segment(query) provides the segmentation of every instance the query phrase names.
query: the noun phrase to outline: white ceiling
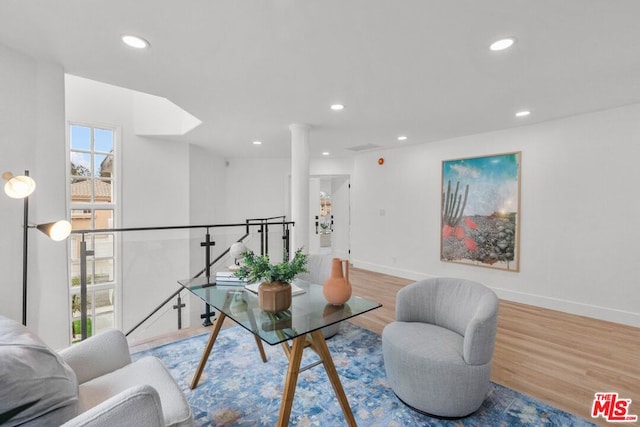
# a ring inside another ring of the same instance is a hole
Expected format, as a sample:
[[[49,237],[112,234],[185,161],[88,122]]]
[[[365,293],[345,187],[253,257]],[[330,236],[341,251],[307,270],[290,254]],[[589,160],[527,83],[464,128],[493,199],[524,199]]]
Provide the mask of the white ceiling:
[[[204,122],[198,128],[177,139],[209,147],[226,157],[289,157],[290,123],[312,124],[310,139],[312,157],[329,150],[335,158],[354,154],[345,148],[373,144],[384,147],[428,142],[527,124],[640,102],[640,0],[183,0],[0,0],[0,44],[36,57],[61,64],[68,73],[165,97]],[[148,51],[136,51],[121,44],[120,34],[137,33],[152,43]],[[517,43],[510,51],[490,52],[487,45],[503,36],[517,36]],[[518,119],[513,114],[520,109],[531,109],[530,117]],[[330,111],[329,105],[340,102],[346,106],[342,112]],[[410,139],[398,143],[396,137],[405,134]],[[261,147],[251,145],[256,138],[264,142]]]

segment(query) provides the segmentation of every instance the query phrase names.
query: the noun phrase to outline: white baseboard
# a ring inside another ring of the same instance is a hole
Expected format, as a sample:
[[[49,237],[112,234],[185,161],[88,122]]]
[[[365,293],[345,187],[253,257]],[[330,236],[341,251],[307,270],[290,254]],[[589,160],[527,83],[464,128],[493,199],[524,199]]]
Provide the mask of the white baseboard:
[[[498,288],[492,288],[499,298],[506,300],[573,314],[636,327],[640,327],[640,313],[629,312],[610,308],[586,304],[544,296],[520,292]],[[411,271],[354,260],[352,260],[354,267],[416,281],[437,276],[419,272]]]
[[[372,271],[378,273],[390,275],[397,277],[404,278],[410,280],[420,280],[430,278],[435,276],[417,272],[410,271],[402,269],[398,269],[391,267],[355,260],[352,260],[352,263],[355,268],[360,268],[366,270]]]
[[[640,327],[640,313],[636,313],[604,307],[592,305],[549,297],[524,293],[504,289],[492,288],[499,298],[506,300],[545,308],[563,312],[597,319],[636,327]]]

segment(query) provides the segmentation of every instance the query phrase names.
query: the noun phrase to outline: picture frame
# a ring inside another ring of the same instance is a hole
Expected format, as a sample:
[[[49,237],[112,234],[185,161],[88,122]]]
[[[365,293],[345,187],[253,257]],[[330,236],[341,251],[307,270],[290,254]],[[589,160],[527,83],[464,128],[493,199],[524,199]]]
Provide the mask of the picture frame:
[[[442,161],[441,239],[441,261],[491,268],[514,272],[520,272],[520,232],[521,212],[520,205],[522,152],[514,152]]]

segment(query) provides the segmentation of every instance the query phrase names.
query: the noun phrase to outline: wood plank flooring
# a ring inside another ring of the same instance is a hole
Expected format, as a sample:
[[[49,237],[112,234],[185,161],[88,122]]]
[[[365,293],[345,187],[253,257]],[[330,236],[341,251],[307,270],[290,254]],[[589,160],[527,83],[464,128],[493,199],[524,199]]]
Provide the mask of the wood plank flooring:
[[[543,401],[589,420],[594,392],[618,392],[621,398],[632,399],[631,414],[640,415],[640,329],[622,325],[501,300],[492,374],[493,381]],[[409,284],[409,280],[359,269],[350,268],[350,278],[354,294],[380,302],[383,307],[352,319],[353,323],[378,333],[389,323],[395,319],[395,296],[399,289]],[[195,327],[142,343],[135,343],[131,346],[132,352],[204,332],[205,328]],[[601,417],[599,424],[607,425]]]

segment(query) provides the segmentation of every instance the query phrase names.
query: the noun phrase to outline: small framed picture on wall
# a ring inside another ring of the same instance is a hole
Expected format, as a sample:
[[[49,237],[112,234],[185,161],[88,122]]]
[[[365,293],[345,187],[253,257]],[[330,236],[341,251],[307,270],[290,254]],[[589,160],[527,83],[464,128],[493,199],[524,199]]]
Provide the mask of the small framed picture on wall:
[[[521,152],[510,153],[443,161],[442,165],[441,236],[441,261],[453,262],[517,272],[520,264],[519,244],[520,238],[520,192]]]

